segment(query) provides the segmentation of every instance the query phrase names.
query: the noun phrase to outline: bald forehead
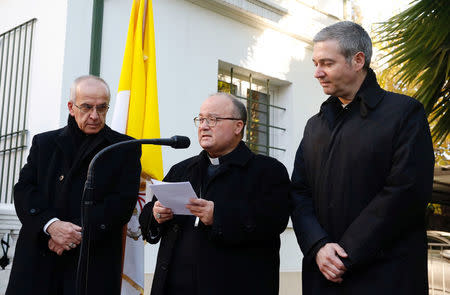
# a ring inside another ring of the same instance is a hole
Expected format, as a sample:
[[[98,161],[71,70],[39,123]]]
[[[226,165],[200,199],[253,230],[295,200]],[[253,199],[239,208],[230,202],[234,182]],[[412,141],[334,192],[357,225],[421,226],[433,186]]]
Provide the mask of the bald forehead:
[[[99,97],[103,97],[107,98],[108,103],[109,101],[109,93],[108,89],[105,84],[98,80],[94,79],[89,79],[89,78],[79,82],[76,88],[77,95],[76,97],[80,96],[77,94],[84,94],[90,96]]]
[[[203,115],[230,115],[232,114],[234,109],[233,106],[231,99],[225,96],[213,96],[215,95],[208,97],[203,103],[200,109],[200,114]]]
[[[98,88],[103,91],[107,94],[108,90],[105,84],[98,80],[94,79],[89,79],[90,78],[80,81],[77,88],[79,89],[82,88]]]

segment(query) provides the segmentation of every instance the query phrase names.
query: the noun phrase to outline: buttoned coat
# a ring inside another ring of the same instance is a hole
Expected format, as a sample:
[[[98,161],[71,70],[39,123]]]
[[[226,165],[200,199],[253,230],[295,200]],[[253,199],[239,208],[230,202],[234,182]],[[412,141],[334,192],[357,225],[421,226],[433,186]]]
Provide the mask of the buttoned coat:
[[[95,154],[103,148],[117,142],[127,140],[132,138],[116,132],[105,126],[82,154],[73,152],[71,136],[67,127],[34,136],[27,162],[21,171],[19,180],[14,189],[14,202],[17,214],[22,224],[16,248],[9,284],[6,295],[54,294],[54,279],[67,271],[68,276],[64,276],[75,293],[75,273],[80,247],[66,252],[60,257],[48,249],[49,236],[43,231],[44,225],[53,217],[80,225],[80,211],[81,197],[89,163]],[[130,218],[137,199],[140,173],[140,148],[132,147],[106,154],[97,161],[94,179],[94,205],[89,218],[93,230],[90,250],[88,294],[120,294],[122,247],[122,228]]]
[[[302,140],[296,155],[292,180],[292,198],[294,205],[292,220],[299,244],[305,256],[303,263],[303,295],[318,294],[385,294],[428,294],[427,273],[427,247],[425,225],[425,209],[432,192],[434,157],[428,123],[421,103],[409,97],[381,90],[371,69],[365,80],[353,101],[344,109],[337,97],[331,97],[322,104],[320,111],[307,122]],[[328,282],[318,269],[315,258],[318,248],[328,242],[339,243],[348,254],[348,259],[343,259],[348,269],[341,284]]]
[[[202,184],[209,160],[205,151],[173,166],[165,178],[167,182],[187,181],[191,183],[197,195],[214,202],[214,218],[212,226],[206,226],[201,222],[195,232],[193,258],[197,263],[197,295],[244,294],[278,294],[279,280],[279,259],[280,235],[286,227],[289,214],[289,177],[285,167],[273,158],[253,154],[242,141],[235,150],[220,159],[221,163],[218,171],[206,184]],[[151,295],[163,295],[168,272],[178,266],[170,263],[175,245],[184,229],[182,226],[185,216],[175,215],[174,219],[159,226],[151,213],[154,201],[146,205],[140,219],[144,234],[150,243],[161,241],[156,266]],[[188,223],[191,227],[194,223]]]

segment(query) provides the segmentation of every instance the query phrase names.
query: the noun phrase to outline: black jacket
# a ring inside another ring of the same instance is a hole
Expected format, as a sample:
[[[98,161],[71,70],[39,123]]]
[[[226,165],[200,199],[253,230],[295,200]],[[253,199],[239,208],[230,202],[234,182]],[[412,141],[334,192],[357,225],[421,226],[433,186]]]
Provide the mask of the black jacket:
[[[48,235],[43,232],[43,226],[53,217],[80,225],[80,210],[81,198],[89,162],[98,151],[107,146],[131,138],[116,132],[106,126],[94,137],[81,147],[74,147],[74,138],[67,127],[34,136],[29,156],[26,164],[21,170],[19,180],[14,189],[14,202],[17,214],[22,224],[17,244],[9,283],[6,295],[19,294],[55,294],[55,285],[64,284],[67,290],[72,285],[72,292],[64,294],[75,294],[75,274],[80,247],[66,252],[60,257],[48,249]],[[98,160],[95,171],[95,190],[94,195],[95,203],[90,216],[90,223],[94,229],[90,250],[89,283],[89,294],[120,294],[122,246],[122,227],[130,218],[137,199],[140,173],[140,148],[132,147],[124,150],[108,153]]]
[[[140,219],[147,241],[155,243],[161,240],[152,288],[152,295],[166,294],[164,290],[171,272],[176,272],[178,266],[187,260],[193,262],[195,270],[193,280],[197,285],[195,294],[237,294],[278,294],[279,278],[279,261],[280,235],[287,225],[289,213],[288,202],[289,178],[285,167],[273,158],[253,154],[242,141],[235,150],[220,159],[220,167],[215,175],[205,182],[205,174],[210,162],[205,151],[172,167],[165,178],[167,182],[190,181],[197,195],[214,202],[214,220],[212,226],[206,226],[200,222],[199,228],[193,228],[194,216],[178,216],[159,227],[151,213],[155,199],[145,206]],[[192,251],[178,247],[177,243],[184,238],[184,234],[191,235],[192,240],[185,243]],[[177,265],[173,262],[175,258]]]
[[[425,226],[425,209],[432,192],[434,157],[428,123],[421,103],[409,97],[385,91],[378,85],[374,72],[371,69],[353,101],[344,110],[337,97],[331,97],[321,105],[320,112],[308,121],[296,156],[292,178],[292,198],[294,205],[292,220],[299,244],[305,256],[303,263],[303,294],[428,294],[427,273],[427,250]],[[315,261],[317,250],[327,242],[339,243],[350,257],[344,261],[348,269],[341,285],[328,282],[319,271]]]

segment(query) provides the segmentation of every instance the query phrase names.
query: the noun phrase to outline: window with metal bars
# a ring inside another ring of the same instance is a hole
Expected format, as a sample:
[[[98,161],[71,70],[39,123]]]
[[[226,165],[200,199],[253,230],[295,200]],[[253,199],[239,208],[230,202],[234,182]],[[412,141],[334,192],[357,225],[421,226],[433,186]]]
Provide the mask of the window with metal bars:
[[[0,104],[0,203],[12,203],[13,186],[17,181],[19,172],[24,162],[24,152],[26,148],[27,138],[26,119],[28,100],[28,88],[29,84],[32,41],[35,18],[5,32],[0,35],[0,97],[2,98]]]
[[[272,136],[274,132],[284,132],[287,130],[273,122],[273,112],[286,112],[285,108],[278,106],[273,103],[273,91],[270,86],[270,80],[263,81],[254,79],[251,73],[246,76],[235,74],[232,67],[228,73],[219,69],[218,82],[218,91],[230,93],[234,95],[246,105],[247,109],[247,126],[244,140],[249,148],[254,152],[259,154],[270,155],[272,150],[276,150],[285,151],[285,149],[276,145],[272,140]]]

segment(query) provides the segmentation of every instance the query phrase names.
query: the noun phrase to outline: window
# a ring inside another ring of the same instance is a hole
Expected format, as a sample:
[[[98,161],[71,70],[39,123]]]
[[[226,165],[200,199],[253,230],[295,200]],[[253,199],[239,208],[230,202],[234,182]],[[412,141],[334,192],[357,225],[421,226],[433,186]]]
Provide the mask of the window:
[[[274,142],[274,135],[282,135],[287,129],[277,125],[273,119],[283,114],[286,110],[285,108],[275,105],[274,102],[277,92],[276,87],[271,87],[270,79],[263,80],[253,78],[254,74],[243,75],[235,72],[235,68],[224,69],[219,67],[218,82],[218,91],[230,93],[234,95],[242,101],[247,106],[247,125],[244,140],[249,148],[255,153],[267,155],[272,155],[272,150],[286,151],[283,147],[277,146]]]
[[[1,99],[0,106],[0,203],[12,203],[12,190],[13,186],[17,181],[19,172],[23,164],[24,155],[27,139],[26,121],[28,90],[33,29],[35,18],[0,35],[0,95]]]

